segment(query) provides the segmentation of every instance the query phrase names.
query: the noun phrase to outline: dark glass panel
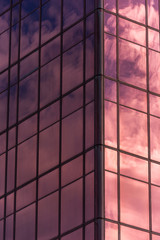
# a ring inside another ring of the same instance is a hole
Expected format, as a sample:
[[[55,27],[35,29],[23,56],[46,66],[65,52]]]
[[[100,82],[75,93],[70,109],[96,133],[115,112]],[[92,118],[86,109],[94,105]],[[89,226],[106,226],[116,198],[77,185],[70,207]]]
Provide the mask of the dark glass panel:
[[[15,183],[15,148],[11,149],[13,150],[8,151],[8,155],[7,170],[7,192],[12,191],[15,185],[14,181]]]
[[[152,186],[151,189],[151,199],[152,207],[151,205],[152,209],[152,230],[160,233],[159,217],[160,215],[160,206],[159,202],[160,196],[160,188],[158,187]]]
[[[48,194],[58,189],[59,185],[59,170],[57,169],[45,175],[40,178],[39,179],[39,183],[38,187],[39,186],[38,190],[39,198],[43,197]]]
[[[139,181],[138,181],[123,177],[121,177],[120,184],[120,198],[121,216],[121,220],[122,222],[136,226],[147,229],[149,228],[149,203],[148,196],[149,198],[148,189],[148,185]]]
[[[120,145],[121,149],[140,155],[146,157],[148,156],[148,150],[147,131],[147,115],[134,110],[129,109],[124,107],[120,107]]]
[[[0,14],[7,10],[10,6],[10,0],[2,0],[1,3],[1,5]]]
[[[17,168],[17,182],[18,186],[30,180],[36,176],[36,137],[34,137],[26,141],[18,146],[18,151]]]
[[[105,217],[113,220],[117,220],[118,214],[118,208],[117,210],[118,205],[117,203],[118,199],[117,194],[117,174],[114,174],[106,171],[105,174]]]
[[[104,0],[104,8],[113,12],[116,12],[116,0]]]
[[[60,111],[59,107],[61,106],[59,106],[60,104],[58,100],[57,102],[51,105],[40,112],[40,130],[41,130],[49,126],[59,120],[59,111]]]
[[[63,89],[63,93],[67,92],[68,91],[73,88],[82,83],[83,79],[83,45],[84,44],[80,43],[68,51],[63,54],[63,83],[62,87]]]
[[[32,205],[16,213],[16,240],[34,240],[35,238],[35,204]]]
[[[116,82],[108,79],[105,79],[104,82],[104,87],[105,87],[104,91],[105,99],[116,102],[117,100],[117,85],[116,87],[117,83]]]
[[[27,76],[32,73],[32,72],[38,68],[38,51],[35,52],[27,57],[23,60],[20,63],[20,79],[21,79]]]
[[[160,165],[158,164],[152,163],[151,161],[151,183],[155,184],[160,186],[160,173],[159,175],[160,171]]]
[[[10,126],[16,123],[17,113],[17,85],[15,85],[10,88],[9,105],[9,124]]]
[[[151,116],[150,119],[150,145],[151,157],[152,159],[160,162],[160,136],[159,132],[160,126],[160,119]]]
[[[19,189],[16,194],[16,210],[18,210],[26,206],[35,201],[36,197],[36,183],[35,181],[33,182],[32,183],[27,185],[22,188]]]
[[[157,31],[151,30],[153,29],[148,29],[148,35],[149,43],[148,41],[149,48],[154,49],[152,50],[160,51],[160,39],[159,32]]]
[[[57,165],[59,161],[59,123],[57,123],[50,127],[40,133],[39,140],[39,173],[40,173],[44,172]]]
[[[19,20],[19,12],[20,8],[19,4],[17,5],[16,6],[12,8],[12,25],[16,24]]]
[[[5,186],[5,156],[6,158],[5,154],[3,155],[1,155],[0,158],[0,196],[4,194]]]
[[[86,0],[86,13],[88,13],[93,10],[94,10],[94,0]]]
[[[126,39],[131,41],[142,45],[146,45],[146,35],[145,28],[142,26],[138,24],[136,24],[130,21],[124,20],[126,19],[119,18],[119,36]]]
[[[86,153],[85,158],[85,172],[86,174],[94,170],[94,149]]]
[[[86,37],[87,37],[93,33],[94,33],[94,14],[90,15],[86,18]],[[93,0],[88,0],[91,1],[95,1]]]
[[[119,40],[119,76],[120,80],[143,88],[146,88],[146,52],[145,48],[129,42],[123,40]]]
[[[71,240],[75,239],[78,240],[82,240],[82,229],[79,229],[75,231],[69,234],[68,234],[60,239],[64,240]]]
[[[13,215],[12,215],[6,218],[6,234],[5,239],[8,240],[12,240],[13,238]]]
[[[18,126],[18,143],[19,143],[34,135],[37,131],[37,115],[32,116],[31,118],[29,118],[23,122]]]
[[[41,39],[43,43],[52,37],[60,32],[61,20],[61,1],[53,0],[51,0],[46,3],[46,4],[42,6],[42,12],[41,35]]]
[[[63,186],[81,177],[83,172],[83,156],[81,156],[77,158],[62,166],[61,172],[62,178],[62,186]]]
[[[0,222],[0,239],[3,239],[3,233],[4,225],[4,221],[2,219]]]
[[[63,51],[65,51],[74,45],[79,42],[83,39],[83,24],[84,24],[82,20],[81,22],[77,24],[65,32],[64,31],[63,38]]]
[[[8,71],[3,72],[5,73],[0,74],[0,92],[4,90],[8,87]]]
[[[139,22],[144,23],[145,23],[145,0],[119,0],[119,12],[120,14]]]
[[[66,96],[62,99],[62,117],[63,117],[71,113],[79,108],[83,105],[83,89],[82,87],[72,92]]]
[[[4,216],[4,198],[1,198],[0,201],[0,218],[1,220]]]
[[[41,68],[41,73],[40,92],[40,103],[41,107],[45,105],[59,97],[60,93],[60,59],[58,58]]]
[[[85,228],[85,240],[90,240],[90,239],[94,240],[94,234],[95,236],[94,231],[94,223],[90,223],[92,224],[88,224]]]
[[[116,35],[116,16],[112,14],[106,13],[104,13],[104,31],[109,33],[112,34]]]
[[[14,66],[10,68],[10,86],[14,84],[18,81],[18,64],[14,65]]]
[[[29,14],[31,12],[35,9],[39,7],[39,0],[33,0],[35,1],[29,0],[23,0],[22,3],[22,7],[21,14],[22,18]]]
[[[94,173],[92,173],[88,175],[85,178],[85,220],[88,221],[94,218]]]
[[[38,92],[38,72],[36,72],[26,78],[22,81],[20,82],[19,87],[19,120],[20,120],[37,110]]]
[[[138,158],[128,155],[121,153],[120,156],[120,173],[124,175],[138,179],[145,181],[148,181],[148,161],[143,160],[139,158]]]
[[[54,39],[45,45],[41,48],[41,65],[42,65],[48,62],[56,57],[60,54],[60,37],[56,37],[58,38]]]
[[[148,0],[148,25],[150,26],[158,29],[159,27],[159,1],[157,0]]]
[[[7,11],[7,12],[0,16],[0,33],[1,33],[7,29],[9,28],[10,24],[10,11]]]
[[[134,239],[139,240],[147,240],[151,239],[149,237],[149,233],[142,231],[136,230],[138,229],[129,228],[122,226],[121,227],[121,239],[126,240],[136,240]]]
[[[94,145],[94,102],[93,102],[88,105],[87,105],[85,109],[86,113],[85,118],[85,148],[88,148]]]
[[[85,76],[86,80],[87,80],[92,77],[93,77],[94,73],[94,37],[92,34],[92,36],[86,39],[86,59],[85,72]]]
[[[116,147],[117,145],[117,105],[113,103],[106,101],[105,102],[105,144],[111,146]]]
[[[94,81],[95,80],[91,81],[90,82],[86,84],[85,89],[85,95],[86,93],[85,98],[86,98],[85,101],[86,104],[93,100],[94,98]]]
[[[81,224],[82,222],[82,180],[79,180],[75,182],[62,189],[61,196],[62,197],[61,204],[61,229],[62,233],[68,230],[72,229],[77,226]]]
[[[126,86],[122,84],[120,84],[119,87],[119,100],[120,104],[128,106],[132,108],[138,109],[138,110],[147,112],[147,96],[145,92],[141,91],[131,87]]]
[[[114,240],[118,240],[118,225],[110,222],[105,222],[105,238],[107,239]]]
[[[36,11],[22,20],[21,23],[21,40],[20,44],[21,48],[21,57],[25,56],[27,54],[33,50],[38,47],[39,41],[39,10]],[[32,7],[32,4],[31,5]]]
[[[150,114],[160,117],[160,97],[150,94],[149,96],[150,104]]]
[[[6,32],[0,35],[0,59],[2,59],[4,60],[0,62],[0,72],[4,69],[8,67],[9,55],[9,31],[6,31]]]
[[[8,131],[8,149],[9,149],[15,146],[16,142],[16,127],[13,128]]]
[[[84,1],[82,0],[76,0],[78,1],[72,0],[64,0],[63,3],[63,26],[66,27],[70,25],[71,25],[78,20],[83,17],[84,6],[83,5]]]
[[[0,132],[4,130],[5,128],[6,130],[7,124],[7,105],[8,91],[6,91],[0,94]]]
[[[6,203],[6,216],[12,214],[14,211],[14,193],[10,194],[7,196]]]
[[[5,152],[6,150],[6,133],[2,133],[4,134],[0,135],[0,154]]]
[[[82,144],[83,136],[83,112],[84,111],[80,110],[63,119],[62,124],[62,161],[64,161],[77,154],[81,152],[82,151],[83,143]],[[73,130],[74,128],[74,132]]]
[[[38,239],[41,240],[50,239],[58,235],[58,193],[55,193],[39,201],[38,206]]]
[[[118,166],[117,161],[117,152],[108,148],[105,148],[105,169],[108,170],[115,172],[117,172],[117,164]]]
[[[12,27],[11,38],[11,63],[16,62],[18,59],[18,52],[19,36],[19,24],[17,24]]]
[[[160,76],[160,53],[154,52],[156,51],[149,50],[149,87],[150,91],[152,91],[156,93],[160,93],[160,80],[159,82]]]
[[[105,50],[104,55],[104,71],[105,75],[111,77],[116,78],[116,38],[113,36],[106,34],[105,33],[104,40],[104,46]]]

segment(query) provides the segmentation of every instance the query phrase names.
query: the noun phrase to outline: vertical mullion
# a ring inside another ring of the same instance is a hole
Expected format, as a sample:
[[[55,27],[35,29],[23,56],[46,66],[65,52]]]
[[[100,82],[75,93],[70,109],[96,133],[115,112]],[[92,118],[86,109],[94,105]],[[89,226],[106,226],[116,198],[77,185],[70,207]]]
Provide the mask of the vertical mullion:
[[[36,173],[36,205],[35,222],[35,239],[38,239],[38,188],[39,178],[38,180],[39,172],[39,139],[40,121],[40,89],[41,71],[41,38],[41,29],[42,11],[42,0],[39,0],[39,33],[39,48],[38,65],[39,69],[38,70],[38,100],[37,117],[37,151]]]
[[[98,239],[105,240],[105,226],[104,222],[105,212],[105,190],[104,183],[105,185],[104,170],[104,0],[98,0],[94,3],[96,4],[95,9],[96,9],[95,14],[95,83],[94,87],[95,91],[95,108],[94,112],[95,116],[95,169],[95,208],[96,206],[95,213],[96,220],[95,227],[95,234],[96,240]]]
[[[118,16],[119,10],[119,2],[120,1],[116,0],[116,71],[117,89],[117,193],[118,215],[118,240],[122,239],[121,238],[120,229],[120,218],[121,220],[120,213],[120,119],[119,102],[119,67],[119,23],[118,25],[119,18],[119,14]]]
[[[20,73],[20,48],[21,32],[21,9],[22,3],[20,0],[19,7],[19,30],[18,47],[18,70],[17,93],[17,106],[16,123],[16,139],[15,156],[15,186],[14,190],[15,188],[14,197],[14,223],[13,236],[13,240],[17,239],[16,238],[16,196],[17,180],[17,164],[18,148],[18,124],[19,108],[19,89]]]
[[[149,57],[148,40],[148,0],[145,0],[145,11],[146,17],[145,15],[146,31],[146,74],[147,72],[146,76],[147,92],[147,123],[148,141],[148,187],[149,207],[148,212],[149,210],[149,228],[150,240],[152,240],[152,233],[151,235],[152,229],[152,215],[151,198],[151,163],[150,158],[151,160],[150,147],[150,115],[149,98]]]
[[[83,0],[84,7],[84,11],[83,18],[84,16],[83,23],[83,209],[83,215],[82,213],[83,219],[83,240],[85,240],[85,186],[85,153],[85,136],[86,132],[85,125],[85,119],[86,113],[85,115],[86,110],[85,105],[85,71],[85,66],[86,60],[85,62],[86,50],[86,0]]]
[[[63,0],[61,0],[61,33],[60,53],[60,113],[59,122],[60,120],[59,129],[59,214],[58,227],[58,231],[59,239],[61,239],[61,206],[61,173],[62,151],[62,81],[63,73],[62,75],[63,69]]]
[[[4,200],[5,198],[4,205],[4,224],[3,235],[3,239],[5,240],[6,226],[6,212],[7,208],[6,210],[7,204],[7,176],[8,160],[8,142],[9,126],[9,105],[10,89],[10,73],[11,57],[11,40],[12,24],[12,0],[10,0],[10,20],[9,37],[9,60],[8,77],[8,85],[7,96],[8,94],[7,99],[7,120],[6,131],[7,129],[6,136],[6,153],[5,170],[5,195]]]

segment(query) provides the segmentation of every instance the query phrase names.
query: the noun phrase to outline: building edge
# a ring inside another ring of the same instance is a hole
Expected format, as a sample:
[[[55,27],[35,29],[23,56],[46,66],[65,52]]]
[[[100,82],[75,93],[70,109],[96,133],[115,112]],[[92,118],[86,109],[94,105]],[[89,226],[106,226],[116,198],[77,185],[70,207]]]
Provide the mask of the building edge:
[[[103,9],[104,5],[104,0],[95,0],[95,57],[95,143],[96,147],[95,148],[95,215],[96,219],[95,232],[96,240],[105,240],[105,219],[104,221],[105,215],[105,188],[104,165],[104,13]]]

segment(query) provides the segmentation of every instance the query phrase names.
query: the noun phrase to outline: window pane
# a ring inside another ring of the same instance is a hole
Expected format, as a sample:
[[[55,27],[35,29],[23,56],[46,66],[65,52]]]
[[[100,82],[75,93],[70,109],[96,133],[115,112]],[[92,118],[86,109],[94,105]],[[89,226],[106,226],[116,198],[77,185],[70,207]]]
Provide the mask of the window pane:
[[[121,217],[121,221],[125,223],[137,226],[143,228],[148,229],[149,227],[149,213],[148,186],[147,184],[134,180],[128,179],[130,178],[121,177],[120,186],[120,197]]]
[[[62,189],[62,193],[61,212],[61,229],[62,233],[75,227],[81,224],[82,224],[82,180],[79,180],[75,182]]]

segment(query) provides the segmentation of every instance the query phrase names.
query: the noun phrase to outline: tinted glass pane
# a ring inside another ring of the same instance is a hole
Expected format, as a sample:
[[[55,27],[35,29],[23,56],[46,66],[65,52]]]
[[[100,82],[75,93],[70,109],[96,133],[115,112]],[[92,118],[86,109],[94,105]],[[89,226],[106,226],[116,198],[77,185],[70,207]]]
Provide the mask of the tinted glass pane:
[[[49,128],[48,128],[40,133],[39,152],[39,171],[40,173],[44,172],[57,165],[59,161],[59,124],[54,124],[54,125]]]
[[[62,189],[62,193],[61,198],[62,196],[61,209],[61,231],[64,232],[77,226],[81,224],[82,222],[82,180],[79,180],[74,183],[69,185],[66,187]]]

